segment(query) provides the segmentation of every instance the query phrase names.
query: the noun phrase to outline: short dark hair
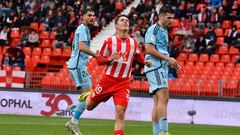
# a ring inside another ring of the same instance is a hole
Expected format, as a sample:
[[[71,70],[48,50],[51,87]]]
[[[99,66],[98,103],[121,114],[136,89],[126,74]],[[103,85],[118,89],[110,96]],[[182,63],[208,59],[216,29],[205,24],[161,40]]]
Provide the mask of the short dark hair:
[[[160,11],[159,15],[163,15],[167,13],[171,13],[174,14],[175,13],[172,7],[168,5],[166,5],[162,7]]]
[[[118,15],[115,20],[115,23],[116,25],[120,17],[124,17],[128,18],[128,16],[123,14],[119,15]]]
[[[84,10],[83,10],[82,14],[84,15],[88,12],[94,12],[93,8],[92,7],[88,7]]]

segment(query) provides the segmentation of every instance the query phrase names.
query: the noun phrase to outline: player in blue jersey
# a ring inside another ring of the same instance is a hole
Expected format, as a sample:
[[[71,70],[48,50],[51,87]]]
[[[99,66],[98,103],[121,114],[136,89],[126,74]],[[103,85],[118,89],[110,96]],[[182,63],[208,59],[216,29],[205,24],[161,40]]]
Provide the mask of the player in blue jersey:
[[[176,69],[178,71],[181,67],[178,61],[173,58],[169,57],[168,48],[168,42],[169,42],[167,29],[170,25],[171,22],[174,17],[174,10],[169,6],[165,6],[160,10],[159,17],[159,21],[155,24],[149,27],[146,33],[145,38],[146,43],[145,47],[146,49],[146,53],[145,60],[151,60],[152,62],[152,67],[149,67],[145,66],[144,68],[148,81],[150,85],[149,93],[153,96],[154,104],[152,112],[153,132],[154,135],[169,135],[168,131],[167,112],[167,106],[169,97],[168,84],[168,66],[170,66]]]
[[[92,89],[92,84],[87,70],[86,67],[89,57],[89,55],[95,58],[99,55],[90,50],[90,33],[89,26],[93,25],[95,19],[95,15],[94,11],[90,8],[87,8],[85,12],[84,10],[83,17],[83,24],[79,25],[75,33],[72,46],[72,52],[71,57],[68,64],[69,71],[75,83],[77,89],[82,93],[89,91]],[[78,102],[77,107],[73,114],[73,116],[70,121],[69,121],[64,125],[75,135],[82,135],[78,127],[78,121],[81,115],[84,111],[86,106],[86,102]]]

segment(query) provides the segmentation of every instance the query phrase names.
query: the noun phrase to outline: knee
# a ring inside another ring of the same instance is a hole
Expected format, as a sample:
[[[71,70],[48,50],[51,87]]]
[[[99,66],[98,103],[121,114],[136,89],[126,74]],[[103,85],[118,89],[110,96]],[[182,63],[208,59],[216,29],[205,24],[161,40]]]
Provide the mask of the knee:
[[[169,100],[169,97],[166,97],[163,102],[163,103],[167,105]]]
[[[165,97],[159,100],[161,102],[158,102],[158,104],[167,105],[169,100],[169,97]]]
[[[90,102],[86,102],[86,110],[90,111],[94,109],[94,107]]]
[[[116,116],[118,120],[124,120],[125,110],[123,109],[118,109],[120,110],[116,110]]]
[[[94,108],[90,106],[86,106],[86,110],[90,111],[94,109]]]

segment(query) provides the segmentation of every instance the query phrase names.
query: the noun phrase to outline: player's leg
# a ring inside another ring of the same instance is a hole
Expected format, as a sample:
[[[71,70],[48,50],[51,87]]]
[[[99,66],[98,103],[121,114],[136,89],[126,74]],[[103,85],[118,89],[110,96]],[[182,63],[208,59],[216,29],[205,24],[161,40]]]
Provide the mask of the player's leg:
[[[169,93],[167,88],[164,88],[160,89],[160,90],[155,93],[157,94],[155,94],[158,99],[157,108],[157,114],[158,118],[159,128],[162,134],[168,134],[168,128],[167,113],[167,106],[169,97]]]
[[[168,68],[167,67],[165,68],[161,68],[155,72],[155,76],[158,77],[159,77],[157,83],[158,81],[158,89],[155,94],[158,100],[157,107],[158,112],[159,124],[160,131],[162,135],[167,135],[168,133],[168,129],[167,112],[167,106],[169,98],[168,83],[168,75],[167,77],[168,72]]]
[[[112,94],[115,106],[115,115],[116,121],[114,129],[114,135],[124,135],[124,126],[125,112],[128,105],[130,92],[129,90],[130,88],[130,82],[129,80],[125,80],[123,81],[115,81],[114,88],[114,93]]]
[[[165,68],[160,68],[156,70],[149,72],[146,74],[148,81],[150,85],[149,93],[152,95],[153,95],[154,101],[154,105],[152,114],[153,120],[153,127],[154,135],[157,135],[158,133],[159,132],[167,133],[168,132],[167,115],[167,104],[169,95],[168,92],[168,81],[167,74],[168,70],[167,67]],[[159,131],[158,130],[157,125],[159,125]],[[156,121],[154,120],[157,119]]]
[[[152,111],[152,121],[153,131],[153,135],[159,135],[159,130],[158,115],[157,107],[158,105],[158,99],[156,95],[153,95],[153,99],[154,103]]]
[[[126,107],[121,105],[115,105],[115,115],[116,121],[114,129],[114,135],[124,135],[124,119],[125,115]]]
[[[148,72],[146,75],[147,78],[150,85],[149,92],[150,95],[153,95],[153,99],[154,103],[152,111],[152,121],[153,131],[153,135],[159,135],[159,125],[158,118],[159,120],[157,107],[158,105],[158,99],[156,95],[155,94],[158,89],[158,82],[157,77],[155,73],[155,71],[150,71],[152,72]]]
[[[88,74],[86,70],[80,70],[78,67],[77,69],[71,70],[69,70],[73,80],[74,80],[76,86],[78,90],[80,90],[81,93],[84,92],[90,91],[92,86],[90,76],[89,78]],[[84,100],[83,102],[79,102],[78,101],[77,106],[70,121],[69,121],[65,124],[68,129],[76,135],[81,135],[81,133],[78,127],[78,122],[81,116],[85,110],[86,106],[86,102]]]

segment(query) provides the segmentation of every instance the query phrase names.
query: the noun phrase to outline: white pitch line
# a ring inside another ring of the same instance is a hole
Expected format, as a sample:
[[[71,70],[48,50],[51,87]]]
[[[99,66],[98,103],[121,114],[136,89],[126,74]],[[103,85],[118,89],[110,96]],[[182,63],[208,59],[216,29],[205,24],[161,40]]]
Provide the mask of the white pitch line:
[[[64,124],[60,123],[23,123],[15,122],[17,123],[7,122],[0,122],[0,124],[5,125],[49,125],[60,126],[64,126]],[[79,126],[93,126],[97,127],[108,126],[114,126],[113,124],[109,125],[111,124],[88,124],[80,123]],[[136,124],[132,125],[128,125],[128,124],[125,126],[136,127],[145,127],[149,125],[139,125],[141,124],[137,125]]]

